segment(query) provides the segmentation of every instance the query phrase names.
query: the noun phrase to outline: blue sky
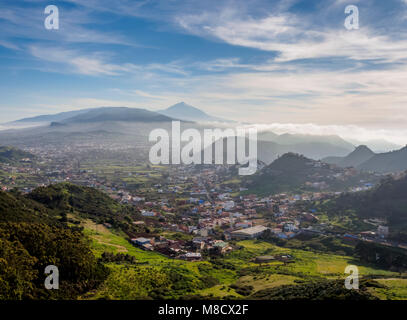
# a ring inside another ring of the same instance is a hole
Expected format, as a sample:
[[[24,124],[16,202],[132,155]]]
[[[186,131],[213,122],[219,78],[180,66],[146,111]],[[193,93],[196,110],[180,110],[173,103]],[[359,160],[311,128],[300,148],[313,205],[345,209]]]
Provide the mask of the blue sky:
[[[377,131],[404,130],[407,119],[407,0],[334,0],[330,1],[262,0],[200,0],[140,0],[76,0],[60,1],[15,0],[0,2],[0,99],[1,123],[29,116],[99,106],[117,106],[140,107],[156,110],[184,101],[217,116],[258,123],[301,124],[314,125],[320,128],[363,128]],[[44,26],[46,5],[55,5],[59,7],[60,30],[46,30]],[[348,31],[344,26],[346,15],[344,11],[347,5],[358,6],[360,29]]]

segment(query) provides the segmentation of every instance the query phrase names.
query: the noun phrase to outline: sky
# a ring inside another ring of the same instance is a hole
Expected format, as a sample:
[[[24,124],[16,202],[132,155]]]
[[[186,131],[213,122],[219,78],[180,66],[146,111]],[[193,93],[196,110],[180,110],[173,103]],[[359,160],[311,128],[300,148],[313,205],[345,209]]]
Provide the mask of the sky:
[[[159,110],[182,101],[216,116],[248,122],[319,132],[354,133],[355,138],[362,133],[369,138],[389,137],[400,143],[407,143],[407,0],[305,0],[200,0],[69,0],[65,1],[19,0],[2,0],[0,4],[0,123],[41,114],[48,114],[99,106],[125,106]],[[48,15],[43,10],[49,5],[56,5],[59,10],[59,30],[47,30],[43,22]],[[359,13],[359,29],[348,30],[344,25],[346,17],[345,8],[349,5],[357,6]]]

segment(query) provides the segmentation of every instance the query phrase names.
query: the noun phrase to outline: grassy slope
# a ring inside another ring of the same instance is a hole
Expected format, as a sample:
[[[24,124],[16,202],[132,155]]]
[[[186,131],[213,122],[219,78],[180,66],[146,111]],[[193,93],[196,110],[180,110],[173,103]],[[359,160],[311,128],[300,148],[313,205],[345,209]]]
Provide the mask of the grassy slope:
[[[238,242],[242,249],[233,252],[223,259],[235,266],[237,270],[221,269],[213,269],[209,262],[187,262],[169,258],[154,252],[147,252],[134,247],[121,235],[87,220],[84,221],[85,231],[91,238],[93,242],[92,246],[96,256],[100,256],[105,251],[117,253],[126,253],[136,257],[139,263],[135,266],[123,264],[108,264],[112,272],[105,284],[96,291],[83,298],[136,299],[147,298],[149,291],[155,287],[166,287],[170,289],[170,282],[163,272],[163,268],[170,266],[190,276],[191,284],[195,282],[206,274],[202,271],[202,265],[208,266],[210,275],[218,280],[220,283],[210,288],[192,290],[189,294],[198,294],[215,298],[221,298],[226,296],[243,297],[229,286],[233,284],[240,286],[252,286],[254,291],[275,287],[287,284],[294,284],[313,278],[345,279],[344,270],[347,264],[358,264],[352,257],[315,253],[308,251],[282,248],[265,242],[249,240]],[[390,296],[399,299],[407,299],[407,279],[396,279],[399,274],[359,264],[359,271],[361,276],[376,275],[381,278],[378,282],[383,282],[389,289],[379,288],[374,289],[374,294],[383,299]],[[297,262],[286,265],[280,262],[275,262],[264,264],[260,266],[250,261],[253,257],[266,254],[291,254]]]

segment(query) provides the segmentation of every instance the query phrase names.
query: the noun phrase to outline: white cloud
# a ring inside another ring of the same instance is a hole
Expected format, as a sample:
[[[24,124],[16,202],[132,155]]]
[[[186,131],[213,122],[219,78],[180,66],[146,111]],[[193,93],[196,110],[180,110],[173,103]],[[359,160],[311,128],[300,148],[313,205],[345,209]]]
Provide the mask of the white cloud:
[[[66,70],[71,72],[73,71],[77,73],[88,75],[98,75],[102,74],[107,75],[117,75],[126,69],[122,66],[121,66],[104,62],[102,58],[98,57],[94,57],[79,55],[77,51],[72,50],[58,49],[46,47],[32,46],[29,49],[30,53],[35,57],[46,61],[66,64],[70,66],[71,68],[74,67],[74,70]]]
[[[97,76],[99,75],[116,76],[132,73],[144,74],[142,76],[148,76],[148,74],[156,72],[180,75],[184,75],[188,74],[180,66],[175,63],[162,64],[156,63],[144,65],[137,65],[130,63],[117,64],[108,62],[109,57],[101,53],[82,53],[77,50],[73,50],[61,48],[34,46],[29,46],[29,53],[36,58],[49,62],[55,62],[66,67],[63,69],[58,69],[58,72],[67,73],[74,73]]]
[[[389,129],[371,130],[359,126],[349,125],[344,126],[338,125],[319,125],[311,123],[300,124],[294,123],[272,123],[270,124],[259,124],[247,125],[247,127],[256,127],[259,132],[264,131],[272,131],[278,134],[290,133],[291,134],[322,135],[337,135],[345,139],[354,139],[363,142],[367,142],[373,140],[385,140],[402,145],[406,145],[407,137],[407,129],[403,130],[393,130]]]
[[[277,63],[299,59],[305,59],[329,57],[345,57],[356,60],[369,59],[381,59],[385,61],[393,62],[405,59],[405,53],[407,49],[407,39],[392,39],[387,36],[377,34],[365,26],[358,30],[349,31],[344,28],[334,29],[327,29],[314,23],[309,22],[306,18],[287,13],[271,14],[263,18],[254,18],[250,16],[243,16],[230,10],[225,10],[218,12],[208,12],[188,15],[180,14],[175,21],[186,31],[193,34],[219,39],[229,44],[259,49],[267,51],[278,51]]]

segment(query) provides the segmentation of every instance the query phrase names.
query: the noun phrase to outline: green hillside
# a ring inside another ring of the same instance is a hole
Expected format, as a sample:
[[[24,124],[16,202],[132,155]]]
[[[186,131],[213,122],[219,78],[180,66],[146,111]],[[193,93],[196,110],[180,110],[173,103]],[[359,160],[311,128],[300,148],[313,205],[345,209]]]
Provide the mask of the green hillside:
[[[284,247],[272,243],[267,240],[250,240],[231,242],[234,248],[231,253],[217,257],[208,257],[205,261],[191,262],[169,258],[159,253],[141,250],[128,241],[132,232],[130,219],[135,213],[96,190],[64,183],[38,189],[27,195],[23,195],[16,192],[0,193],[0,299],[240,299],[244,298],[257,299],[362,299],[386,298],[391,295],[392,299],[406,299],[405,288],[399,284],[405,274],[399,270],[389,271],[386,265],[379,267],[366,255],[353,255],[353,251],[327,241],[325,248],[312,246],[310,242]],[[344,270],[347,264],[358,264],[361,277],[361,289],[357,293],[343,290]],[[51,264],[57,265],[61,275],[60,290],[44,290],[44,267]],[[253,259],[263,255],[291,255],[292,263],[276,260],[269,263],[257,264]],[[113,227],[108,229],[101,223],[107,220],[112,221]],[[328,251],[331,247],[335,249],[335,253]],[[395,283],[392,279],[401,280]]]
[[[389,225],[393,228],[402,229],[407,226],[407,175],[399,179],[386,178],[375,188],[366,192],[352,193],[347,193],[324,204],[321,209],[332,215],[344,215],[356,213],[359,217],[366,218],[386,218]]]
[[[26,158],[33,159],[34,157],[35,156],[30,153],[13,147],[5,146],[0,146],[0,163],[13,163],[21,160]]]
[[[106,194],[93,188],[79,186],[67,183],[61,183],[43,187],[37,188],[26,197],[40,203],[51,209],[64,210],[70,212],[74,211],[86,217],[109,217],[116,213],[121,209],[120,205]]]
[[[0,222],[26,222],[35,223],[33,222],[42,223],[55,224],[57,221],[57,217],[55,213],[44,206],[42,204],[25,197],[17,192],[0,192]]]
[[[351,176],[344,175],[344,169],[310,159],[298,154],[292,153],[286,153],[272,163],[253,175],[247,177],[244,181],[249,190],[248,192],[262,195],[275,194],[284,192],[295,193],[306,191],[315,191],[319,189],[327,191],[342,191],[352,186],[358,185],[362,179],[377,179],[368,173],[357,173]]]
[[[385,153],[376,154],[366,161],[362,163],[358,166],[358,169],[366,171],[372,171],[384,173],[399,172],[407,170],[407,147],[402,148],[402,149]]]
[[[61,217],[59,208],[51,209],[32,199],[17,192],[0,192],[0,299],[75,299],[81,294],[96,287],[107,276],[108,271],[93,255],[87,239],[79,227],[70,227]],[[44,285],[44,270],[47,265],[56,265],[61,275],[60,290],[45,290]]]

